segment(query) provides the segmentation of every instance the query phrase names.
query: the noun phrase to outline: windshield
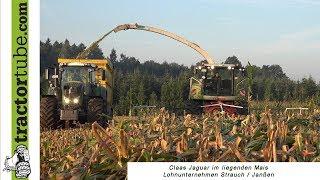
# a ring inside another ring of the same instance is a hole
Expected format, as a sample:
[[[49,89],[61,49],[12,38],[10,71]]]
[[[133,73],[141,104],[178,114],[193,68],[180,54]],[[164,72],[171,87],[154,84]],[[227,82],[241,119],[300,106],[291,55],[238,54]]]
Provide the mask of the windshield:
[[[89,70],[92,68],[80,66],[69,66],[64,68],[62,74],[62,82],[79,81],[85,83],[89,83]]]
[[[233,70],[229,70],[226,68],[216,68],[214,69],[209,69],[201,70],[199,75],[198,76],[200,75],[203,83],[204,95],[213,96],[218,96],[220,95],[229,96],[233,94],[233,90],[232,86],[233,80],[232,82],[233,76]]]

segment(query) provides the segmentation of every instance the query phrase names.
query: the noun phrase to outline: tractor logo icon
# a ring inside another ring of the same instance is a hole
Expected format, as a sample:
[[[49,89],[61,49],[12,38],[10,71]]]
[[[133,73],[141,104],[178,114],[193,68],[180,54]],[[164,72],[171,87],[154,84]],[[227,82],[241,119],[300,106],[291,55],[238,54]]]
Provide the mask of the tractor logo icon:
[[[10,172],[11,171],[15,171],[15,174],[17,178],[28,178],[29,174],[30,176],[31,170],[29,161],[30,159],[29,152],[26,146],[22,145],[18,145],[16,149],[14,155],[11,157],[8,156],[6,157],[4,165],[5,165],[4,171]]]

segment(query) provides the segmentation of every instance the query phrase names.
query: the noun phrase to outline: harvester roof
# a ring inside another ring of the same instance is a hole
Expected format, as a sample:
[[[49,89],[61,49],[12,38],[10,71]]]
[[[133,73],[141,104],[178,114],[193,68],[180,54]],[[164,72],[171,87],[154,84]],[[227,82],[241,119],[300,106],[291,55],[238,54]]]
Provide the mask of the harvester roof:
[[[215,65],[211,64],[202,64],[202,65],[195,67],[199,69],[206,68],[212,69],[216,68],[220,68],[231,69],[229,70],[234,69],[238,69],[242,71],[246,70],[245,69],[245,68],[237,64],[213,64]]]
[[[113,70],[113,66],[110,60],[108,59],[73,59],[59,58],[58,61],[59,65],[74,66],[94,66],[92,65],[99,67],[97,68],[108,69]]]

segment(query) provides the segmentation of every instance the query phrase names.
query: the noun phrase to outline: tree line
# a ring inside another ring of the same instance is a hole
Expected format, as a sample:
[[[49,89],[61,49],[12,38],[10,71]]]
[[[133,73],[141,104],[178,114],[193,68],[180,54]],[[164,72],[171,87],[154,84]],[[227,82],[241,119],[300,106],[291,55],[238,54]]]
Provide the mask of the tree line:
[[[108,58],[112,61],[115,68],[114,75],[115,80],[114,95],[114,110],[117,115],[127,115],[135,107],[146,105],[164,107],[172,111],[178,112],[182,112],[188,102],[189,84],[189,78],[193,75],[192,67],[167,62],[159,63],[152,60],[141,62],[137,58],[118,53],[113,48]],[[253,75],[251,89],[252,99],[260,101],[268,100],[269,101],[304,101],[309,100],[320,105],[320,86],[312,77],[304,78],[298,81],[291,80],[283,71],[281,66],[277,65],[263,65],[262,67],[251,65]],[[57,58],[74,58],[87,47],[83,43],[71,45],[69,41],[60,42],[56,41],[52,43],[49,38],[44,42],[40,42],[40,59],[41,73],[43,74],[45,68],[54,66],[57,62]],[[101,49],[97,47],[89,54],[89,58],[93,58],[100,59],[105,57]],[[225,63],[240,64],[241,66],[241,61],[235,56],[231,56],[226,59]],[[244,65],[248,68],[250,65]]]

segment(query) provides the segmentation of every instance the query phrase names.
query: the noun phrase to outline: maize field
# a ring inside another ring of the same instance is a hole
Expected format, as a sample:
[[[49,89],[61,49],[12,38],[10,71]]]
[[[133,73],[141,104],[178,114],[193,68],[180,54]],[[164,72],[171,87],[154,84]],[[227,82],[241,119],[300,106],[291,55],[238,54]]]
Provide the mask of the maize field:
[[[247,116],[231,116],[221,113],[204,115],[196,117],[191,115],[177,116],[162,108],[158,112],[132,117],[116,117],[106,130],[96,123],[89,125],[82,125],[77,128],[62,130],[46,131],[41,133],[41,179],[126,179],[126,162],[235,162],[320,162],[320,110],[311,110],[301,114],[296,112],[272,112],[269,108],[259,113],[253,113]]]

